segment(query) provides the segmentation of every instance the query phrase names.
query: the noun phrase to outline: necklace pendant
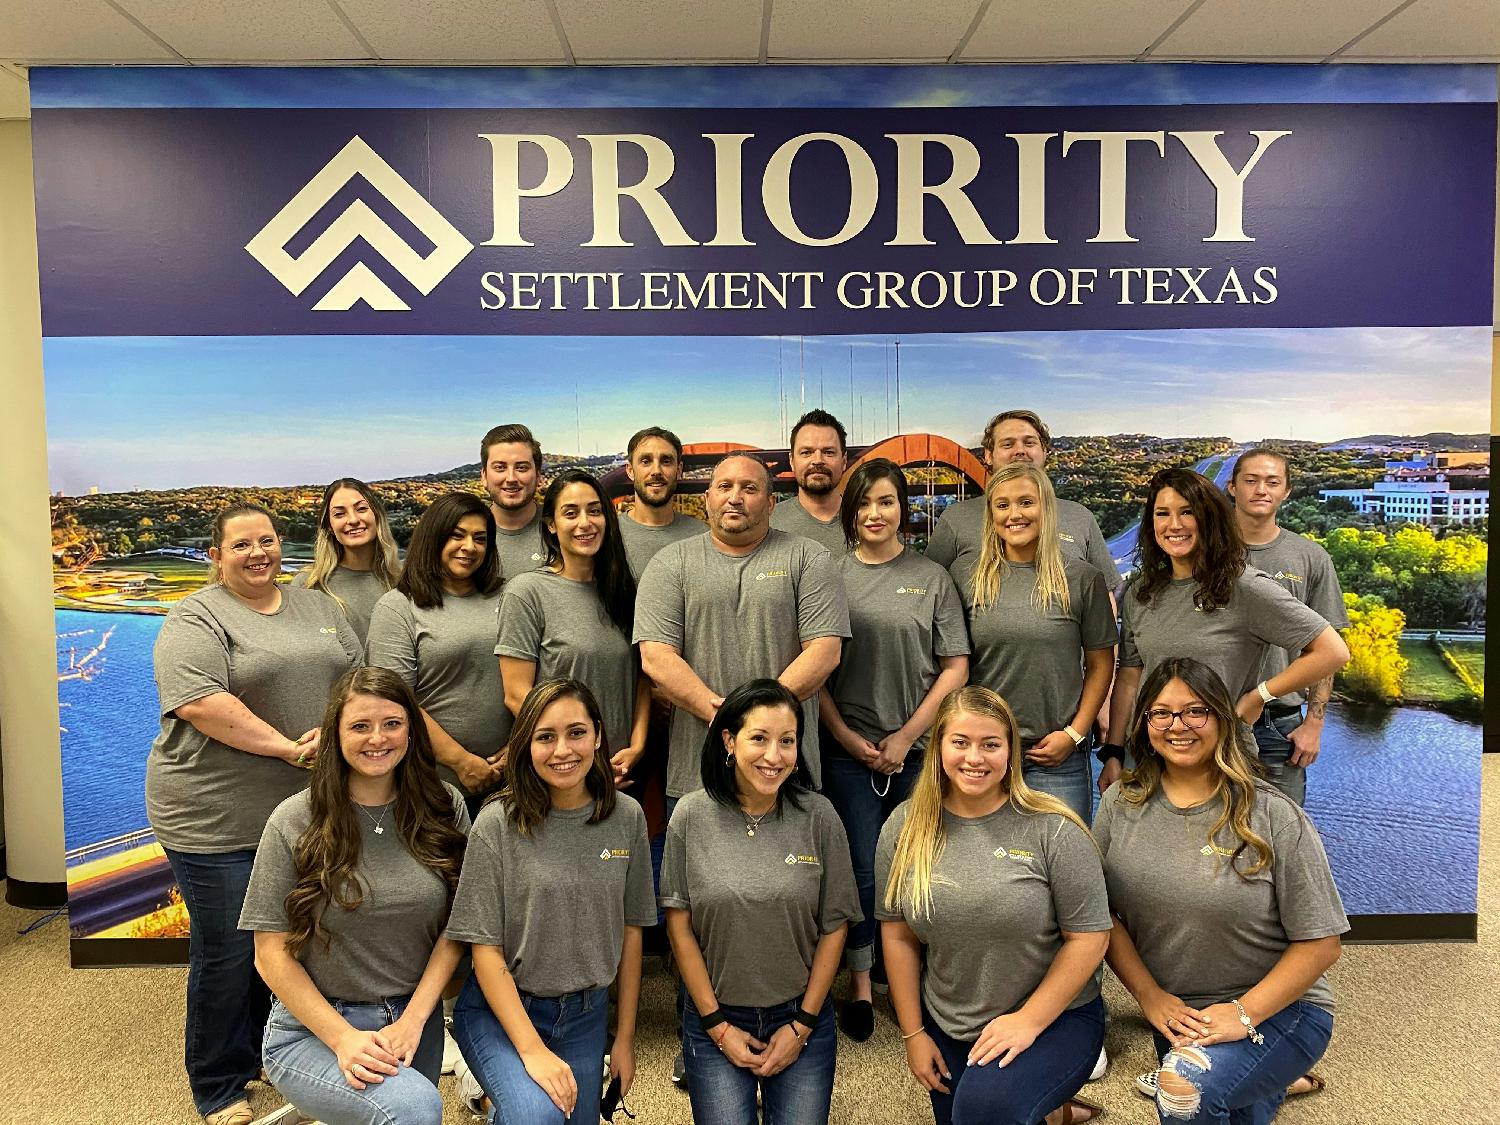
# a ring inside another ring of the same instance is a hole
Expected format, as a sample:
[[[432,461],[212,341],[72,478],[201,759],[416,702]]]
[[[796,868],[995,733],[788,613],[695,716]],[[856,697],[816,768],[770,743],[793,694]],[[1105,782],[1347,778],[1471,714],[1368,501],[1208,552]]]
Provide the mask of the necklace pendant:
[[[383,834],[383,827],[376,825],[374,829],[375,834]]]
[[[751,828],[747,828],[747,836],[752,838],[756,835],[754,827],[749,827]]]

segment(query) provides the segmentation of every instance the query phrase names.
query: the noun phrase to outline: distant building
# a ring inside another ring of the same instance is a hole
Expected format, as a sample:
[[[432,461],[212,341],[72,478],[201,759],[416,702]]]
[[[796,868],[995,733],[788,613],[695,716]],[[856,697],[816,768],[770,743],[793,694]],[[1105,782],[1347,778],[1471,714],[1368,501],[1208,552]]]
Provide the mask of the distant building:
[[[1396,469],[1367,489],[1324,489],[1318,494],[1324,502],[1335,498],[1347,500],[1362,514],[1373,514],[1391,522],[1405,521],[1437,526],[1448,524],[1472,524],[1487,517],[1489,504],[1488,471],[1487,467],[1459,468],[1449,473],[1430,469]]]

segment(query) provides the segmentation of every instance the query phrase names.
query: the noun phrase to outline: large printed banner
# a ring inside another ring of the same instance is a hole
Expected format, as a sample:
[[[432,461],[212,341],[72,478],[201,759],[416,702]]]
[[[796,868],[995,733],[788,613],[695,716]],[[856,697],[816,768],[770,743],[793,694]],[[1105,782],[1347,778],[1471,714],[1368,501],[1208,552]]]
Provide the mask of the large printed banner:
[[[542,439],[549,471],[584,464],[629,502],[620,467],[627,435],[651,423],[672,427],[692,446],[732,441],[762,449],[784,470],[788,423],[813,405],[834,411],[850,429],[851,456],[895,455],[912,480],[917,549],[947,505],[983,486],[973,453],[985,418],[1008,406],[1037,409],[1058,438],[1049,467],[1060,493],[1093,509],[1123,569],[1131,564],[1145,481],[1160,466],[1189,463],[1223,484],[1240,450],[1270,440],[1292,458],[1295,488],[1281,524],[1324,542],[1353,601],[1352,661],[1338,684],[1307,798],[1351,914],[1402,918],[1407,937],[1473,932],[1476,895],[1488,511],[1488,433],[1496,149],[1496,76],[1492,67],[1161,67],[588,70],[35,70],[32,75],[72,927],[76,938],[182,936],[186,918],[143,811],[144,758],[159,725],[150,650],[165,610],[204,581],[208,521],[231,498],[258,497],[288,523],[288,564],[308,557],[321,485],[346,474],[377,482],[402,542],[426,502],[451,487],[477,489],[477,438],[495,422],[527,421]],[[679,506],[701,508],[702,480],[689,473]]]

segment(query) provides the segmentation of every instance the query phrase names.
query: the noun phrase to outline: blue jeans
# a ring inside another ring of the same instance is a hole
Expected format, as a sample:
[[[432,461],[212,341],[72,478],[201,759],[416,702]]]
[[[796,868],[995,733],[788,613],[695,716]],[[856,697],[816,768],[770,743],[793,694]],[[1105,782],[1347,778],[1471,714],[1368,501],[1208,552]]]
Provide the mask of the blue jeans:
[[[212,854],[194,854],[165,850],[190,920],[184,1060],[193,1100],[200,1115],[209,1115],[245,1098],[245,1084],[257,1078],[261,1063],[261,1036],[271,1004],[271,994],[254,967],[254,934],[237,928],[255,856],[254,850]]]
[[[1334,1017],[1324,1009],[1305,1001],[1298,1001],[1256,1026],[1265,1039],[1259,1046],[1248,1039],[1197,1048],[1168,1049],[1165,1038],[1153,1033],[1164,1070],[1183,1078],[1190,1089],[1174,1090],[1171,1078],[1164,1087],[1159,1074],[1158,1116],[1161,1123],[1192,1122],[1202,1125],[1266,1125],[1276,1117],[1288,1086],[1312,1067],[1324,1055],[1331,1037]],[[1170,1110],[1162,1107],[1159,1093],[1178,1094],[1177,1105]]]
[[[1059,766],[1047,767],[1027,760],[1023,761],[1023,779],[1029,787],[1062,800],[1088,825],[1091,821],[1092,780],[1090,774],[1088,740],[1084,741]]]
[[[845,827],[863,920],[850,928],[844,962],[852,971],[869,971],[874,965],[876,932],[875,909],[876,895],[874,861],[880,831],[892,811],[909,796],[920,774],[921,760],[909,761],[901,772],[889,775],[879,774],[847,754],[830,739],[831,750],[822,759],[823,792],[833,804]]]
[[[1306,783],[1306,767],[1291,764],[1289,759],[1294,749],[1287,736],[1304,721],[1301,707],[1294,710],[1278,707],[1274,716],[1269,705],[1253,728],[1258,754],[1267,780],[1300,806],[1305,803]]]
[[[349,1085],[339,1068],[336,1055],[278,1001],[274,1004],[265,1029],[263,1053],[267,1075],[280,1093],[302,1113],[328,1125],[442,1125],[443,1103],[437,1088],[443,1053],[442,1007],[436,1008],[425,1024],[412,1064],[360,1091]],[[409,1001],[409,996],[376,1002],[329,1001],[352,1027],[366,1031],[378,1031],[398,1019]]]
[[[475,975],[467,980],[454,1007],[452,1034],[470,1068],[494,1106],[492,1121],[499,1125],[597,1125],[608,1028],[608,989],[601,988],[554,997],[542,997],[520,992],[522,1004],[544,1045],[571,1068],[579,1092],[573,1113],[565,1117],[527,1071],[519,1055],[485,998]]]
[[[967,1056],[974,1043],[949,1039],[924,1010],[924,1025],[942,1055],[952,1078],[947,1082],[950,1094],[930,1093],[936,1125],[1038,1125],[1046,1115],[1069,1101],[1081,1089],[1096,1062],[1104,1040],[1105,1008],[1101,997],[1063,1013],[1002,1070],[994,1061],[983,1066],[967,1066]]]
[[[684,990],[681,1007],[685,1064],[694,1125],[755,1125],[761,1119],[757,1111],[757,1089],[761,1096],[764,1125],[807,1125],[828,1122],[836,1062],[836,1032],[832,1005],[825,1003],[816,1026],[796,1060],[783,1071],[764,1079],[728,1061],[702,1025]],[[765,1008],[723,1006],[721,1010],[732,1025],[767,1043],[778,1028],[793,1021],[801,998]]]

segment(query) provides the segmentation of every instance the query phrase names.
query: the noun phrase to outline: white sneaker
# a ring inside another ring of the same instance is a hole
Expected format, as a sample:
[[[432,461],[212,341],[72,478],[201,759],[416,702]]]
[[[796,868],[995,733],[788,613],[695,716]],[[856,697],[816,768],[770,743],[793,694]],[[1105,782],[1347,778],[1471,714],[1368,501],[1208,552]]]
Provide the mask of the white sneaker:
[[[461,1053],[449,1030],[450,1022],[445,1020],[444,1032],[443,1053],[441,1067],[441,1074],[447,1075],[456,1073],[456,1068],[461,1059]]]
[[[461,1103],[476,1116],[484,1116],[488,1112],[485,1106],[486,1096],[482,1087],[469,1069],[465,1061],[460,1056],[453,1072],[456,1080],[457,1092]]]
[[[1102,1045],[1097,1060],[1087,1080],[1089,1082],[1095,1082],[1101,1080],[1107,1073],[1110,1061],[1105,1048]]]
[[[1146,1097],[1155,1100],[1158,1090],[1158,1070],[1152,1070],[1137,1076],[1134,1080],[1134,1085],[1137,1092]]]

